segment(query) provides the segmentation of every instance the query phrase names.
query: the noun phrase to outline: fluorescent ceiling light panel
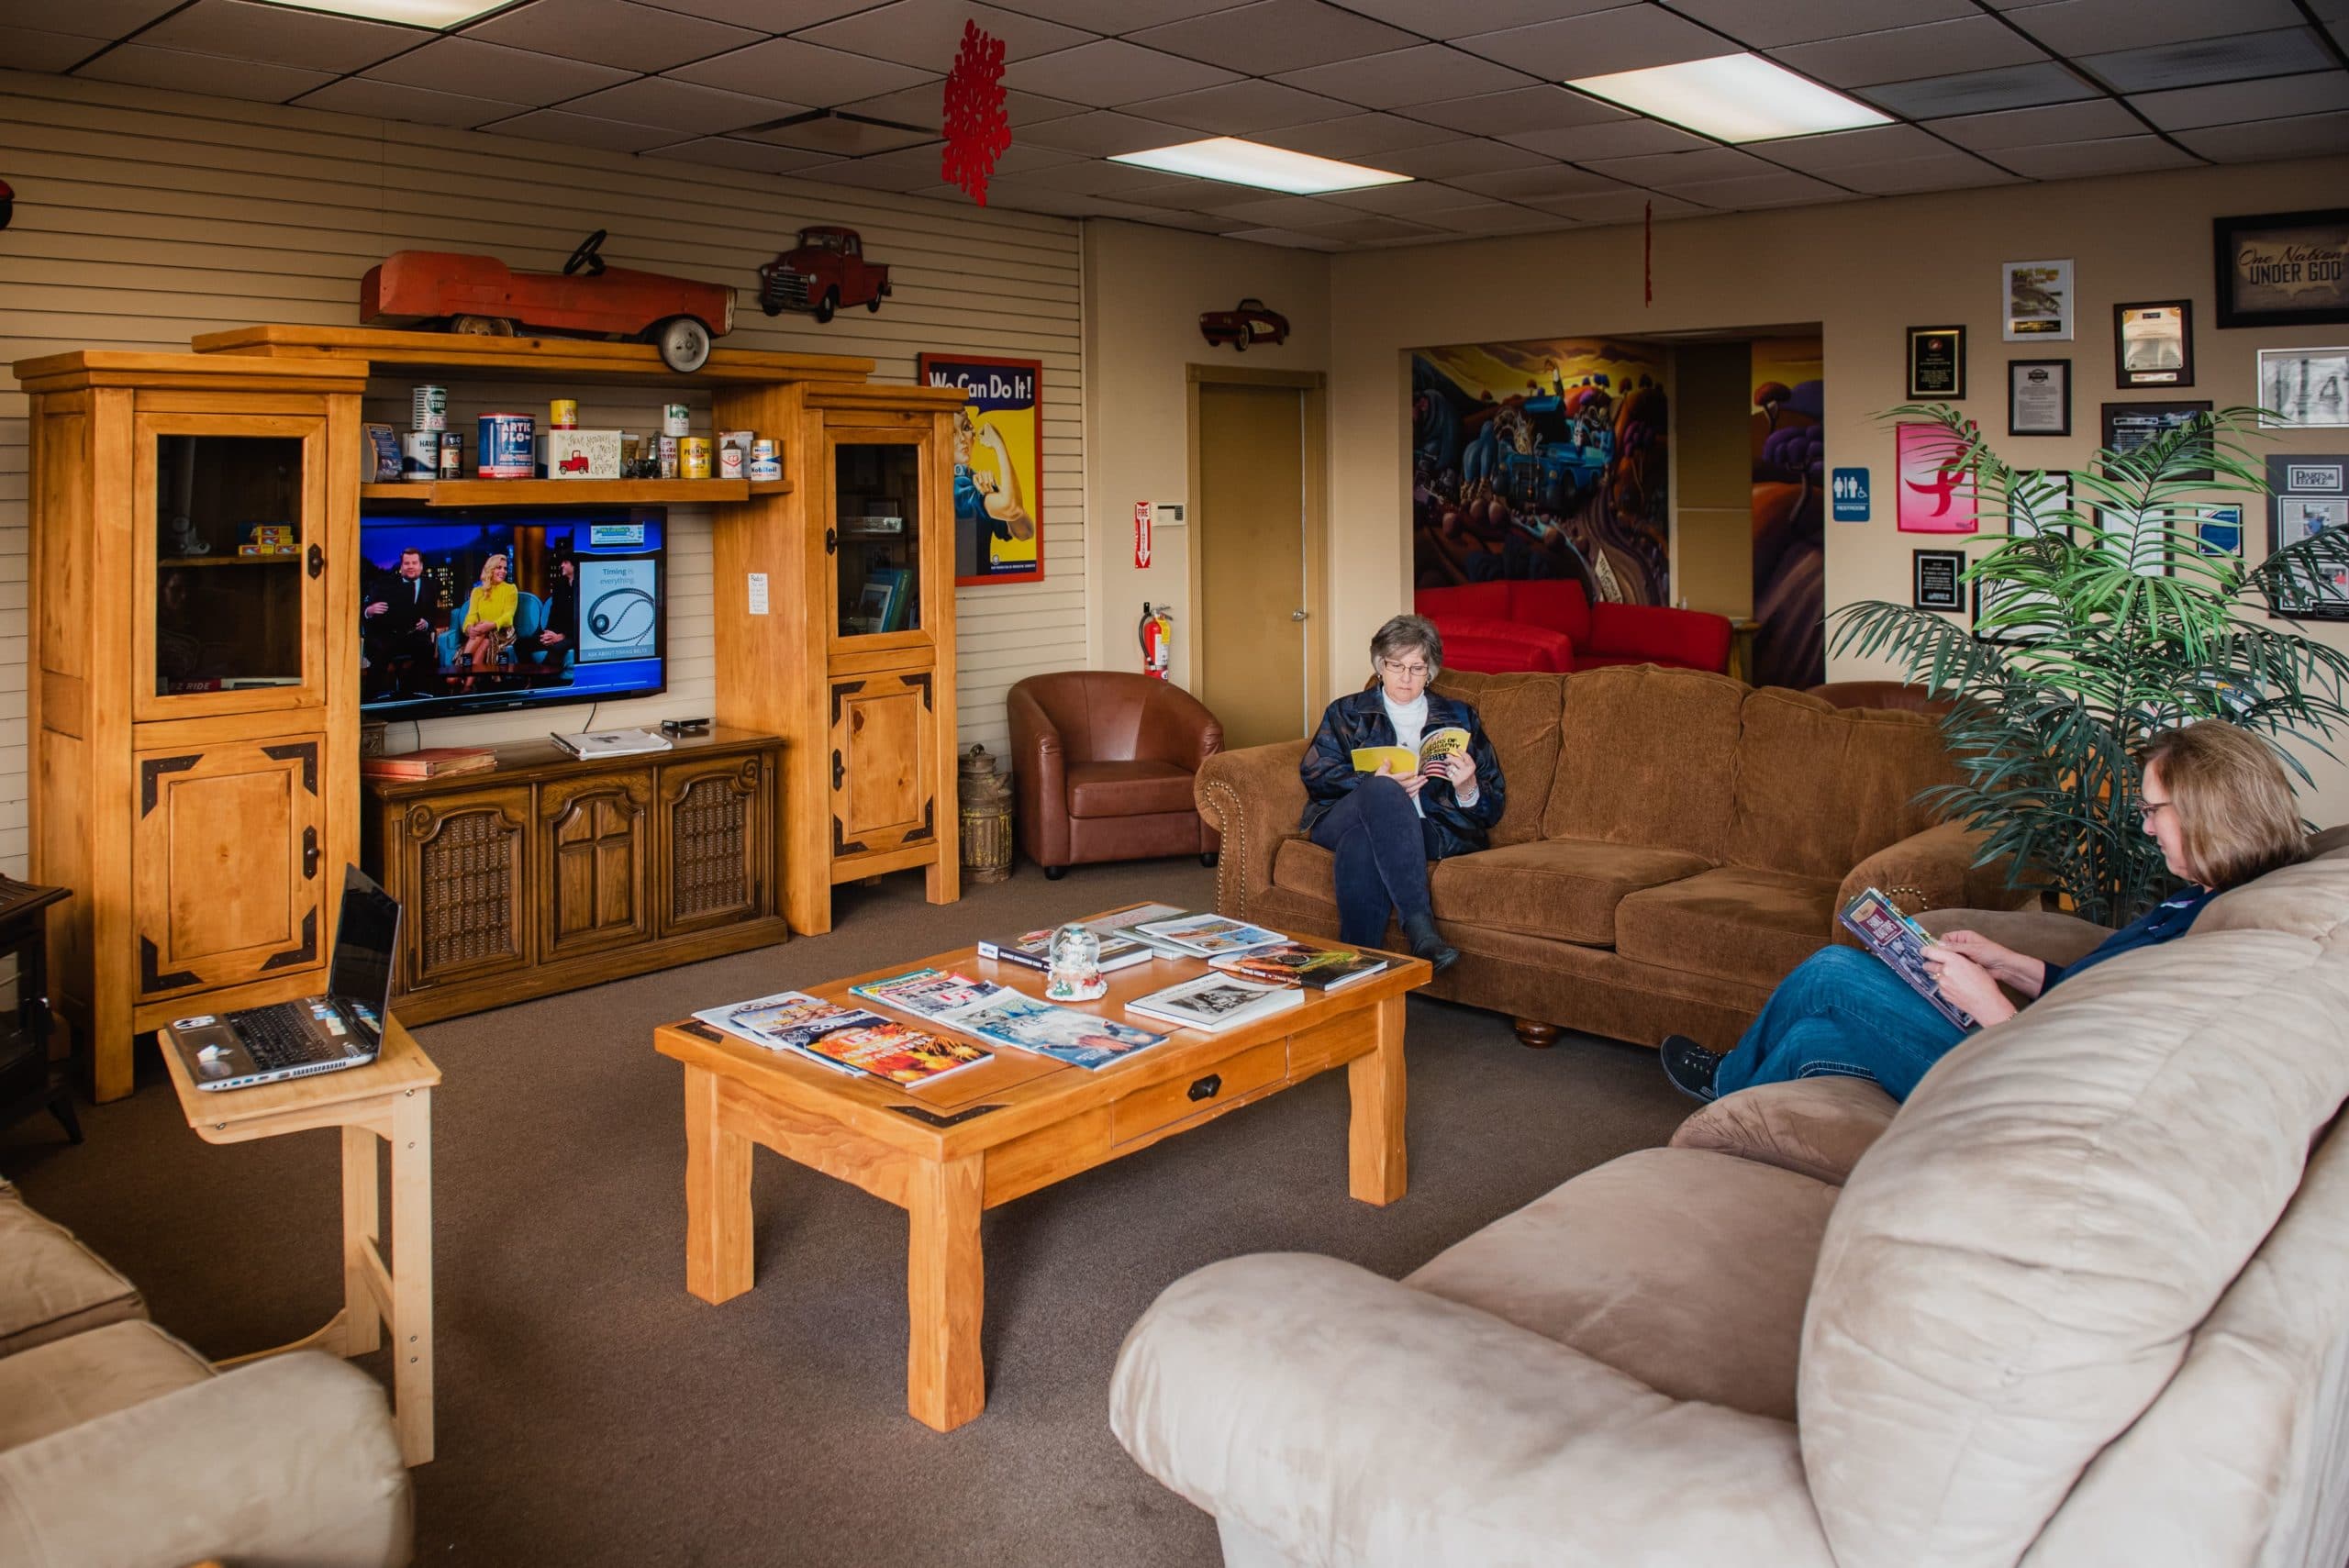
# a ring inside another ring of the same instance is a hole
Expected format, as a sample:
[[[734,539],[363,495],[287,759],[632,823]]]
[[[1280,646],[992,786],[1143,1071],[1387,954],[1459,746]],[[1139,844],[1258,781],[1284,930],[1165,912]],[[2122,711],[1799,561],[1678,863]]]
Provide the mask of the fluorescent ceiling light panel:
[[[306,10],[442,30],[506,6],[511,0],[269,0],[273,4]]]
[[[1749,52],[1569,81],[1565,85],[1595,97],[1727,142],[1741,143],[1843,130],[1890,123],[1889,117]]]
[[[1117,155],[1110,160],[1174,173],[1297,195],[1310,195],[1409,182],[1412,177],[1231,138],[1224,137]]]

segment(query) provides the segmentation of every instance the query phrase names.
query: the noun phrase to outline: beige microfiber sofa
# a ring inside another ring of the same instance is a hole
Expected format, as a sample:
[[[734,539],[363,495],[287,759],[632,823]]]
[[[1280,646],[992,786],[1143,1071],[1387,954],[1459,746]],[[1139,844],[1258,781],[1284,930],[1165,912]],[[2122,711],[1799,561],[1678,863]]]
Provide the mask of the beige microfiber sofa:
[[[1915,801],[1920,790],[1954,777],[1934,717],[1915,712],[1839,708],[1819,697],[1696,671],[1632,665],[1564,674],[1443,673],[1436,690],[1475,704],[1502,764],[1508,800],[1487,851],[1439,862],[1431,882],[1435,921],[1463,956],[1431,994],[1512,1015],[1528,1043],[1546,1043],[1563,1027],[1649,1045],[1675,1030],[1726,1051],[1787,972],[1839,934],[1834,912],[1866,885],[1914,890],[1905,907],[2014,906],[2000,870],[1972,867],[1979,837],[1956,825],[1938,825]],[[1304,804],[1301,740],[1220,753],[1202,765],[1195,790],[1201,809],[1222,831],[1219,908],[1287,931],[1334,939],[1338,927],[1330,855],[1296,829]]]
[[[1698,1112],[1671,1144],[1603,1164],[1452,1247],[1400,1283],[1322,1257],[1262,1254],[1213,1264],[1169,1286],[1129,1336],[1112,1381],[1112,1427],[1143,1469],[1218,1518],[1229,1568],[1950,1568],[2024,1563],[2029,1568],[2342,1568],[2349,1540],[2349,1138],[2335,1123],[2349,1085],[2349,851],[2332,852],[2214,899],[2187,938],[2105,962],[1949,1053],[1898,1110],[1869,1084],[1830,1078],[1751,1089]],[[2059,916],[1983,921],[2059,959],[2098,934]]]
[[[296,1352],[220,1372],[147,1319],[144,1302],[130,1283],[0,1182],[0,1564],[24,1568],[168,1568],[210,1560],[252,1568],[394,1568],[411,1561],[411,1493],[384,1394],[365,1374],[320,1351]]]

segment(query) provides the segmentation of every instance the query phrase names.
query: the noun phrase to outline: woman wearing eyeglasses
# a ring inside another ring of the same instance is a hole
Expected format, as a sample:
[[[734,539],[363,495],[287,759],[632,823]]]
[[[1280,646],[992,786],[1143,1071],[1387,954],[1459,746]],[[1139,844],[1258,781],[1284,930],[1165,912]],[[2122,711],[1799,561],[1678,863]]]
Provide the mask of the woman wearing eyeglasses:
[[[2219,893],[2307,857],[2306,840],[2284,767],[2265,741],[2221,720],[2206,720],[2156,733],[2143,750],[2138,815],[2143,831],[2159,843],[2167,869],[2188,885],[2068,966],[2017,952],[1976,932],[1952,929],[1923,952],[1943,996],[1983,1028],[2009,1019],[2019,1009],[2000,989],[2000,982],[2030,1000],[2097,962],[2185,935],[2206,903]],[[1856,949],[1832,946],[1809,957],[1782,982],[1733,1051],[1719,1056],[1682,1035],[1668,1035],[1659,1049],[1666,1075],[1685,1092],[1705,1101],[1754,1084],[1817,1075],[1865,1076],[1903,1101],[1931,1066],[1971,1031],[1947,1019],[1876,957]]]
[[[1299,826],[1334,855],[1341,941],[1372,947],[1382,942],[1391,912],[1398,917],[1411,951],[1441,972],[1459,958],[1433,926],[1429,891],[1429,862],[1485,849],[1505,806],[1500,765],[1473,706],[1428,692],[1442,665],[1442,639],[1433,623],[1413,614],[1389,618],[1371,641],[1375,685],[1330,703],[1300,768],[1308,800]],[[1423,738],[1448,727],[1466,731],[1467,747],[1407,770],[1384,761],[1375,773],[1357,770],[1352,753],[1361,748],[1401,747],[1419,754]]]

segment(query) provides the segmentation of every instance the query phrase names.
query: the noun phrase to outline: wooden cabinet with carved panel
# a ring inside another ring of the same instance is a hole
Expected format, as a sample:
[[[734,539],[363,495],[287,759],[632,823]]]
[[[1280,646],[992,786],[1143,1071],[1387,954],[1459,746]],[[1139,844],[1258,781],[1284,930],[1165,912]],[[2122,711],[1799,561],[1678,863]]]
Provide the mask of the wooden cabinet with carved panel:
[[[787,927],[777,906],[781,745],[774,737],[719,729],[707,736],[680,738],[669,751],[583,762],[543,741],[495,747],[495,769],[432,780],[368,780],[362,863],[406,908],[394,992],[394,1009],[409,1023],[446,1018],[786,940]]]

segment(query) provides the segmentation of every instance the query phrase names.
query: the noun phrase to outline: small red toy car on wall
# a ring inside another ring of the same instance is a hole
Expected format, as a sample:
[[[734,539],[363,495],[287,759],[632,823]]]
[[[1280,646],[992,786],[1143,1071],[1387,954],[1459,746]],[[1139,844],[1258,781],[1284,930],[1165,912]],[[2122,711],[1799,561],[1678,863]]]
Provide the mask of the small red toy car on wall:
[[[887,265],[869,262],[863,256],[860,235],[854,230],[834,226],[803,228],[795,247],[758,269],[762,282],[760,300],[763,312],[772,317],[785,309],[810,312],[818,323],[829,322],[839,308],[862,304],[871,312],[878,312],[882,299],[892,294]]]
[[[1229,344],[1242,352],[1252,342],[1284,343],[1291,327],[1286,316],[1266,307],[1259,298],[1243,298],[1234,310],[1202,312],[1198,322],[1204,338],[1211,345]]]
[[[396,251],[364,275],[359,314],[364,325],[443,325],[455,332],[507,336],[521,330],[647,339],[656,346],[665,365],[682,373],[699,369],[708,356],[711,339],[733,329],[734,288],[664,274],[607,267],[597,253],[607,231],[598,228],[573,252],[561,274],[515,272],[493,256],[415,250]]]

